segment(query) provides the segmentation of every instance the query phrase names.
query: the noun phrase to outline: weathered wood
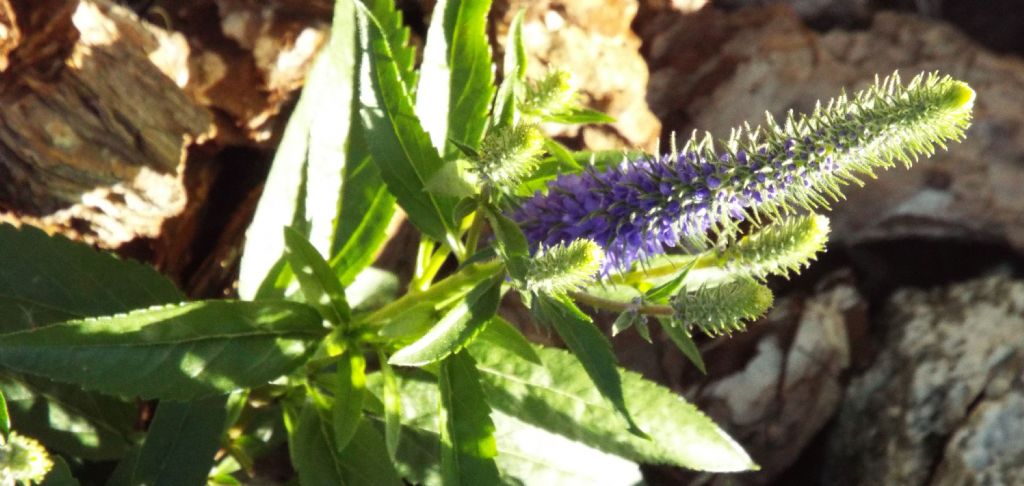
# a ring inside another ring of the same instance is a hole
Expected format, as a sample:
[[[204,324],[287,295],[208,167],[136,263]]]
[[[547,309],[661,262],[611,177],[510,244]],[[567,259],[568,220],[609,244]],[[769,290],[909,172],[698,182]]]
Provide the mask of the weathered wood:
[[[131,12],[101,0],[76,1],[25,1],[8,3],[15,22],[6,25],[17,33],[17,43],[7,54],[8,65],[0,77],[0,208],[22,219],[36,220],[37,224],[62,228],[103,246],[114,247],[138,237],[158,236],[163,221],[181,211],[186,201],[181,176],[188,146],[211,135],[212,116],[184,94],[174,78],[181,79],[188,48],[182,40],[141,23]]]

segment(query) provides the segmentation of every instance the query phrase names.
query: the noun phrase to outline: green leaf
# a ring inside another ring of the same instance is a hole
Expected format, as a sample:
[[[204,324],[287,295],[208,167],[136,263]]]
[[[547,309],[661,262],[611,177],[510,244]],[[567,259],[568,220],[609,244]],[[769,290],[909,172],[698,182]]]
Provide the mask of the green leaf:
[[[6,396],[12,421],[20,433],[39,439],[51,450],[88,460],[100,461],[120,459],[131,447],[129,438],[136,425],[138,411],[136,405],[108,396],[84,391],[77,387],[30,376],[1,376],[0,387]]]
[[[609,484],[633,485],[642,483],[639,469],[636,464],[621,457],[603,452],[578,442],[527,423],[493,409],[490,415],[494,423],[498,454],[495,460],[504,484],[576,485]],[[403,411],[402,443],[396,458],[396,467],[409,483],[432,486],[441,484],[438,414],[440,400],[435,378],[420,370],[406,369],[400,376],[401,393],[404,402]],[[379,393],[380,385],[379,375],[370,375],[370,387]]]
[[[460,350],[478,334],[484,325],[491,320],[497,309],[501,295],[500,291],[502,279],[498,276],[481,282],[469,292],[465,299],[460,300],[443,318],[418,340],[396,352],[389,359],[389,364],[403,366],[421,366],[438,361]]]
[[[51,460],[53,461],[53,465],[50,471],[44,479],[38,486],[77,486],[80,484],[78,480],[74,478],[66,461],[59,456],[51,456]]]
[[[188,402],[165,400],[160,402],[139,453],[133,464],[130,476],[125,477],[124,485],[166,485],[203,484],[211,470],[226,425],[227,411],[227,396],[215,396]],[[111,486],[120,486],[115,483],[107,483]]]
[[[184,298],[171,282],[150,267],[98,252],[85,245],[72,242],[61,236],[49,236],[37,229],[26,225],[19,228],[0,223],[0,332],[4,333],[23,330],[70,319],[122,312],[137,308],[178,301]]]
[[[264,280],[278,281],[282,267],[276,264],[282,259],[284,251],[282,228],[290,226],[302,229],[301,233],[322,253],[328,253],[334,244],[336,223],[342,196],[344,168],[351,161],[359,160],[361,154],[351,154],[347,148],[358,144],[351,144],[355,93],[356,58],[354,6],[352,0],[336,1],[330,40],[316,60],[279,146],[253,221],[246,234],[239,279],[239,295],[246,300],[256,298]],[[277,288],[277,294],[285,286],[290,279],[285,279]]]
[[[564,111],[545,115],[543,119],[548,122],[564,124],[597,124],[614,123],[616,119],[602,112],[582,107],[573,107]]]
[[[403,81],[400,67],[396,64],[392,47],[385,37],[381,26],[393,24],[394,18],[373,17],[364,9],[358,9],[358,28],[361,51],[359,86],[360,117],[370,152],[380,171],[381,177],[413,223],[425,234],[436,240],[457,248],[456,235],[458,229],[453,217],[455,198],[438,196],[424,191],[425,185],[444,164],[413,111],[411,97]]]
[[[620,376],[615,365],[616,361],[609,342],[593,323],[591,319],[565,297],[556,298],[541,294],[536,298],[534,311],[540,321],[553,327],[569,348],[577,357],[593,383],[627,422],[630,432],[640,437],[647,437],[646,433],[636,424],[626,405]]]
[[[378,432],[364,420],[358,428],[344,451],[337,451],[331,424],[320,416],[316,406],[308,401],[302,408],[294,428],[290,430],[288,443],[292,463],[298,473],[300,483],[304,485],[388,485],[403,486],[402,482],[388,459],[384,444]]]
[[[667,302],[670,297],[677,294],[683,286],[686,279],[690,271],[698,260],[693,259],[683,267],[683,269],[672,279],[645,292],[645,299],[654,302],[662,303]]]
[[[365,390],[365,371],[366,363],[363,354],[357,349],[350,349],[339,360],[337,369],[338,383],[331,412],[332,416],[335,447],[338,451],[344,450],[353,437],[362,421],[362,409]]]
[[[703,374],[707,374],[706,367],[704,363],[699,350],[688,330],[683,329],[680,325],[676,325],[666,319],[659,319],[662,328],[687,359],[689,359]]]
[[[441,430],[441,469],[445,485],[483,485],[498,484],[498,472],[494,460],[497,450],[494,434],[495,429],[490,417],[490,409],[485,400],[474,361],[468,353],[462,352],[453,355],[442,361],[439,381],[442,421],[444,425]]]
[[[550,153],[552,157],[558,161],[560,168],[567,172],[579,172],[583,170],[582,166],[575,160],[571,151],[559,142],[550,138],[546,138],[544,146],[546,150]]]
[[[399,447],[400,439],[402,408],[401,396],[394,370],[381,352],[379,359],[383,381],[383,399],[385,422],[385,438],[386,450],[390,458],[394,458]]]
[[[272,302],[207,301],[147,309],[124,314],[66,322],[0,336],[0,366],[14,371],[41,376],[110,394],[187,400],[263,384],[297,367],[315,347],[315,341],[325,333],[320,316],[310,307],[294,303]]]
[[[526,10],[519,10],[510,24],[506,42],[503,64],[503,74],[504,78],[495,97],[491,123],[495,127],[512,126],[517,119],[516,94],[524,85],[526,73],[527,61],[522,32],[522,25]]]
[[[539,357],[534,350],[530,343],[515,326],[499,316],[495,316],[491,320],[483,329],[477,339],[485,341],[492,345],[499,346],[525,360],[534,363],[538,365],[542,365]],[[472,344],[470,347],[472,352]]]
[[[387,238],[387,230],[395,211],[395,199],[387,189],[373,160],[369,156],[362,133],[361,127],[357,124],[354,128],[349,147],[350,154],[359,154],[358,161],[346,164],[342,195],[342,206],[337,222],[337,229],[332,247],[330,265],[335,271],[342,285],[349,286],[373,261],[377,252]]]
[[[290,227],[286,227],[284,233],[286,256],[293,271],[298,279],[306,302],[318,310],[323,317],[337,326],[346,325],[349,321],[351,312],[345,297],[345,291],[337,277],[318,251],[300,234]]]
[[[4,395],[2,387],[0,387],[0,436],[6,438],[10,432],[11,428],[11,423],[5,395]]]
[[[624,391],[634,404],[631,410],[639,426],[650,432],[651,440],[646,440],[625,432],[616,418],[621,413],[586,380],[587,372],[576,358],[564,351],[550,348],[537,348],[547,368],[540,368],[498,347],[491,347],[487,352],[476,354],[488,402],[497,410],[539,427],[599,449],[637,462],[675,465],[692,469],[719,472],[750,470],[757,467],[739,445],[702,413],[671,390],[646,380],[636,373],[618,369]]]
[[[454,160],[459,154],[458,144],[475,148],[479,146],[487,119],[487,114],[494,91],[491,54],[486,28],[491,0],[440,0],[434,8],[421,63],[416,112],[428,133],[435,148],[448,160]],[[451,138],[453,145],[446,143]]]
[[[404,24],[402,12],[397,8],[398,4],[392,0],[358,0],[377,22],[383,36],[386,40],[391,52],[393,60],[407,92],[413,95],[416,91],[417,79],[418,74],[415,65],[417,58],[417,49],[410,42],[410,29]]]

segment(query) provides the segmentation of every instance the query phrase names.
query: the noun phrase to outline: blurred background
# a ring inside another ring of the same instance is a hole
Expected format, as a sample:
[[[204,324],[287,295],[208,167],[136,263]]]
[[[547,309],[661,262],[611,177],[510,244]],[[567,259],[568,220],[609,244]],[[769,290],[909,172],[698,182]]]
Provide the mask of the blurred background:
[[[828,252],[797,279],[773,281],[777,307],[745,334],[700,342],[710,374],[699,374],[663,335],[648,345],[631,330],[613,340],[622,363],[684,394],[731,433],[763,467],[758,473],[714,477],[654,466],[644,468],[650,484],[1024,484],[1024,196],[1024,2],[953,0],[494,0],[492,33],[499,47],[513,13],[526,8],[524,34],[533,77],[554,66],[573,73],[588,104],[617,118],[614,124],[556,133],[577,149],[641,148],[651,150],[673,133],[707,130],[722,138],[742,121],[759,122],[764,112],[809,111],[817,100],[860,88],[897,70],[907,79],[922,71],[938,71],[966,81],[978,92],[974,124],[965,140],[907,170],[889,170],[828,212],[834,230]],[[286,120],[315,55],[326,39],[333,2],[321,0],[0,0],[0,220],[31,224],[154,264],[195,297],[232,295],[239,250]],[[396,220],[393,240],[377,265],[408,275],[416,237]],[[421,46],[433,0],[400,0],[415,42]],[[524,326],[529,319],[512,303],[503,312]]]

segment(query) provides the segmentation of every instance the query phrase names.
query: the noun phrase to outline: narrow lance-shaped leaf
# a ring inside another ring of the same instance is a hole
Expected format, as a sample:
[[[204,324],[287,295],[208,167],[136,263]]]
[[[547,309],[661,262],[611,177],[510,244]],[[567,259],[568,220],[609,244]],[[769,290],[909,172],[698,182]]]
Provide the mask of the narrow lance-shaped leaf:
[[[395,200],[386,187],[373,160],[369,156],[361,131],[362,127],[357,124],[353,128],[353,134],[350,140],[349,151],[352,156],[359,154],[359,160],[346,164],[342,198],[342,205],[338,220],[330,265],[337,275],[342,285],[348,286],[356,280],[357,275],[369,266],[387,237],[387,229],[395,211]]]
[[[383,399],[385,422],[385,439],[386,449],[389,457],[394,458],[398,450],[400,439],[402,407],[400,391],[394,370],[388,362],[384,355],[380,352],[379,359],[383,381]]]
[[[490,418],[490,408],[484,398],[474,360],[465,351],[449,357],[442,362],[439,377],[439,387],[441,391],[441,467],[445,485],[481,485],[498,484],[498,471],[494,461],[497,451],[494,435],[495,428]]]
[[[186,400],[263,384],[299,366],[315,347],[314,342],[324,334],[321,317],[306,305],[281,302],[206,301],[140,310],[130,313],[67,322],[0,336],[0,366],[13,371],[36,375],[115,395]]]
[[[253,299],[263,290],[286,287],[289,279],[269,285],[282,277],[284,246],[282,227],[299,227],[317,249],[326,254],[332,248],[343,186],[344,167],[353,160],[358,160],[359,154],[350,154],[346,147],[350,145],[354,102],[356,50],[354,5],[352,0],[336,1],[330,40],[315,61],[300,99],[291,117],[277,151],[252,223],[247,231],[239,278],[239,295],[245,299]]]
[[[416,110],[430,136],[433,144],[447,161],[459,155],[457,144],[475,148],[479,144],[487,119],[487,112],[494,92],[491,54],[486,29],[487,16],[491,0],[441,0],[435,5],[423,55],[417,92],[424,94],[417,97]],[[450,138],[454,145],[447,143]]]
[[[393,365],[410,366],[420,366],[440,360],[462,349],[494,316],[500,300],[501,277],[499,276],[481,282],[469,292],[465,299],[458,301],[452,309],[422,337],[413,343],[399,350],[390,358],[389,363]]]
[[[337,277],[318,251],[300,234],[291,228],[285,228],[284,233],[286,249],[286,256],[298,280],[306,301],[320,312],[322,316],[338,327],[349,323],[351,311],[345,297],[345,292]]]
[[[631,411],[639,426],[650,432],[651,440],[644,439],[625,431],[616,417],[620,412],[596,390],[586,377],[587,372],[577,359],[563,350],[538,347],[538,353],[547,367],[537,367],[498,347],[491,346],[481,349],[485,343],[478,341],[473,349],[488,402],[497,410],[544,429],[610,453],[639,462],[654,464],[668,464],[704,471],[723,472],[755,469],[756,465],[737,443],[698,410],[673,391],[644,379],[636,373],[617,369],[625,394],[631,398]]]
[[[647,437],[646,433],[636,424],[626,405],[620,377],[615,365],[616,361],[609,342],[594,325],[588,316],[581,311],[567,298],[556,298],[541,294],[535,300],[534,311],[541,322],[551,325],[578,359],[593,383],[627,422],[630,432],[640,437]]]
[[[424,191],[425,185],[444,164],[413,111],[411,98],[402,80],[401,71],[395,62],[392,49],[381,30],[381,24],[393,23],[393,19],[375,18],[364,8],[358,8],[357,13],[361,59],[359,65],[359,85],[360,117],[370,152],[380,171],[381,176],[411,220],[421,231],[435,240],[445,242],[454,247],[458,246],[455,237],[457,228],[453,218],[454,198],[439,196]]]
[[[209,474],[226,425],[227,411],[227,396],[213,396],[189,402],[180,402],[165,400],[160,402],[138,456],[134,461],[131,473],[126,476],[125,486],[143,484],[157,486],[168,486],[188,484],[202,484]],[[107,483],[111,486],[119,486],[118,483]]]
[[[350,442],[362,422],[362,409],[365,391],[365,358],[359,349],[350,349],[339,359],[337,373],[338,383],[331,411],[332,416],[335,447],[338,452],[343,451]]]
[[[526,10],[521,10],[515,16],[510,24],[507,39],[505,45],[505,52],[503,64],[503,74],[504,78],[496,94],[491,117],[491,125],[495,127],[512,126],[518,119],[515,97],[524,84],[527,65],[527,61],[522,32],[522,25]]]

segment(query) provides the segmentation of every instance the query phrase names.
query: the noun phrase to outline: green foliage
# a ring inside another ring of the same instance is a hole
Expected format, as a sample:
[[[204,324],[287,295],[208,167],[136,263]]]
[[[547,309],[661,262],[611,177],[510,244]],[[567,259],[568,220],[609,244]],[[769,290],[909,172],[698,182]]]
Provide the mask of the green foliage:
[[[934,144],[964,135],[975,93],[961,82],[937,76],[916,77],[906,88],[889,79],[854,99],[841,98],[811,115],[738,132],[721,144],[730,158],[754,141],[774,150],[822,130],[838,139],[856,123],[876,141],[844,152],[843,169],[750,210],[750,234],[727,233],[692,252],[646,258],[626,273],[601,266],[613,241],[578,239],[542,246],[512,218],[519,197],[541,191],[558,175],[605,169],[640,157],[633,152],[576,152],[542,133],[547,124],[607,123],[613,119],[581,105],[570,74],[554,68],[542,80],[527,80],[521,11],[510,25],[498,87],[486,26],[491,0],[442,0],[436,3],[419,70],[408,30],[392,0],[336,0],[330,40],[318,56],[280,145],[244,248],[238,288],[243,300],[189,301],[156,271],[29,228],[0,227],[0,442],[39,439],[38,458],[59,452],[75,467],[56,456],[45,484],[77,484],[70,471],[88,470],[97,461],[120,461],[106,484],[242,484],[252,479],[258,461],[286,446],[299,484],[638,484],[645,480],[637,463],[664,464],[711,472],[749,471],[758,468],[736,442],[682,397],[619,366],[604,330],[576,304],[617,312],[612,336],[632,328],[650,342],[650,317],[699,370],[706,370],[693,330],[713,336],[735,332],[767,311],[773,298],[764,280],[800,271],[825,247],[829,220],[817,215],[796,216],[790,210],[824,206],[841,185],[879,168],[930,153]],[[409,282],[370,266],[382,250],[397,204],[421,234]],[[569,350],[532,345],[519,328],[498,315],[505,294],[517,293],[544,331],[553,330]],[[142,432],[138,398],[157,399],[155,415]],[[686,149],[713,153],[714,143],[709,138],[689,141]],[[722,177],[757,177],[745,163]],[[813,149],[826,155],[840,152],[837,143]]]
[[[271,301],[258,303],[223,301],[207,301],[139,310],[124,314],[78,320],[0,335],[0,366],[12,371],[39,376],[115,395],[185,400],[260,385],[292,370],[308,357],[313,348],[311,344],[324,334],[319,315],[309,307],[298,304]]]

